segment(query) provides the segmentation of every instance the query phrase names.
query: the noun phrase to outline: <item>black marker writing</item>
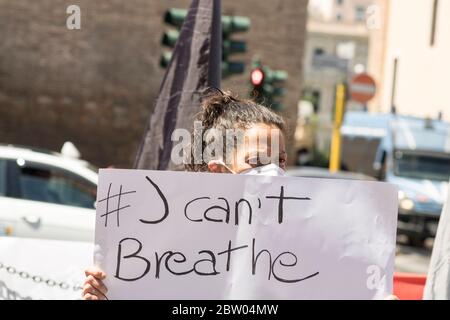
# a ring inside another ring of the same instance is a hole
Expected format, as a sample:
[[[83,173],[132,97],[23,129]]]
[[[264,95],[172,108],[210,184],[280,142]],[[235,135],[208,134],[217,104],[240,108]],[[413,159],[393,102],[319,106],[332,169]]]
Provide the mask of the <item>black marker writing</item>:
[[[200,276],[215,276],[221,273],[218,268],[223,267],[227,273],[231,270],[232,264],[232,253],[239,251],[247,254],[251,254],[251,263],[249,266],[249,274],[255,275],[259,272],[267,270],[267,279],[271,281],[272,277],[277,281],[284,283],[294,283],[301,282],[319,275],[319,272],[315,272],[308,275],[291,279],[281,276],[282,273],[288,271],[297,265],[298,259],[294,253],[288,251],[278,254],[275,259],[272,259],[273,252],[264,248],[258,251],[256,248],[256,239],[252,238],[251,250],[248,245],[235,246],[230,239],[228,242],[227,249],[216,253],[210,250],[201,250],[197,252],[197,256],[193,260],[188,258],[183,252],[179,251],[168,250],[161,253],[154,251],[154,264],[142,255],[143,246],[141,242],[135,238],[128,237],[121,240],[118,245],[116,271],[115,278],[125,281],[136,281],[147,275],[151,270],[151,265],[155,266],[153,272],[155,279],[161,279],[164,274],[174,276],[183,276],[193,273]],[[136,277],[126,277],[120,273],[123,266],[130,259],[132,259],[134,268],[137,269],[136,259],[143,261],[141,270]],[[226,254],[226,261],[225,265],[219,264],[216,257]],[[131,250],[131,254],[124,255],[123,251],[129,253]],[[291,262],[287,262],[290,257]],[[263,268],[267,264],[267,269]]]
[[[120,211],[130,207],[130,205],[125,205],[127,206],[120,207],[121,200],[123,195],[131,194],[132,193],[136,193],[136,191],[132,191],[122,192],[122,185],[120,185],[119,192],[118,194],[111,195],[111,191],[112,183],[110,183],[108,188],[107,197],[100,200],[98,200],[98,203],[105,201],[106,201],[106,213],[102,214],[101,217],[105,217],[105,227],[107,227],[108,221],[108,216],[111,214],[116,213],[117,228],[118,227],[120,226]],[[110,211],[109,209],[110,203],[110,199],[116,198],[117,196],[118,198],[117,205],[116,209]]]
[[[216,269],[216,258],[213,252],[209,250],[202,250],[197,253],[201,254],[204,253],[209,255],[210,259],[202,259],[198,261],[194,264],[194,269],[196,274],[204,276],[209,276],[216,275],[220,273]],[[210,263],[212,268],[212,272],[206,273],[208,272],[203,272],[198,270],[197,265],[204,262],[208,262]]]
[[[275,258],[275,259],[272,266],[272,273],[273,275],[278,281],[286,283],[294,283],[306,280],[313,277],[317,276],[320,272],[316,272],[305,277],[298,279],[290,279],[292,280],[282,278],[276,274],[275,269],[276,264],[279,260],[279,264],[284,267],[292,267],[296,265],[298,260],[297,261],[297,256],[291,252],[283,252]],[[283,263],[281,259],[283,255],[288,255],[294,258],[294,262],[290,264],[284,263]]]
[[[226,271],[228,271],[230,270],[231,260],[231,252],[241,249],[249,247],[246,245],[234,248],[231,248],[231,239],[228,244],[228,249],[224,251],[218,253],[218,255],[223,255],[221,254],[227,253],[227,262]]]
[[[138,255],[141,251],[143,246],[142,247],[142,243],[138,240],[134,238],[125,238],[120,241],[118,246],[117,263],[115,277],[121,280],[126,281],[134,281],[138,280],[142,278],[149,272],[150,268],[150,261],[143,257]],[[120,276],[120,272],[121,264],[123,260],[121,259],[129,259],[132,258],[143,260],[145,263],[145,268],[142,274],[139,276],[132,278],[128,278],[122,277]],[[137,250],[131,254],[122,257],[122,243],[126,241],[130,241],[130,240],[138,243],[138,245],[139,245]]]
[[[147,224],[156,224],[161,222],[165,220],[169,214],[169,207],[168,202],[165,196],[162,192],[158,185],[151,180],[147,175],[146,178],[155,189],[160,197],[163,203],[164,207],[164,213],[161,219],[153,221],[146,220],[142,219],[139,219],[140,222]]]
[[[284,194],[284,186],[281,186],[280,195],[278,196],[266,196],[267,199],[277,199],[279,200],[278,205],[278,221],[280,225],[283,221],[283,218],[284,200],[312,200],[308,197],[285,197]]]
[[[184,209],[184,214],[187,219],[193,222],[200,222],[203,220],[201,219],[192,219],[189,217],[187,212],[189,205],[199,200],[203,200],[208,199],[209,201],[210,197],[200,197],[192,200],[187,203]]]
[[[204,216],[207,221],[216,222],[223,222],[223,220],[221,219],[216,219],[212,218],[206,214],[209,212],[209,211],[217,209],[222,210],[224,211],[226,215],[225,218],[225,222],[228,223],[230,218],[230,209],[228,201],[224,198],[217,198],[220,200],[224,200],[225,204],[226,204],[226,208],[223,207],[218,205],[213,206],[209,208],[204,212]]]
[[[239,205],[242,203],[246,203],[248,208],[249,220],[249,224],[253,223],[252,222],[252,207],[249,201],[245,199],[241,199],[235,203],[235,225],[238,225],[239,223]]]

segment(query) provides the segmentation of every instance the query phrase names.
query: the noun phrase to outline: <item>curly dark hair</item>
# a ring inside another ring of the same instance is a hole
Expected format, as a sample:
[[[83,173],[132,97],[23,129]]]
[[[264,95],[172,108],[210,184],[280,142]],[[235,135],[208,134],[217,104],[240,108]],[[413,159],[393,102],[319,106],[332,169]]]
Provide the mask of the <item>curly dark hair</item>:
[[[273,126],[283,131],[285,130],[285,123],[282,117],[274,112],[270,109],[251,100],[245,99],[240,99],[229,91],[223,91],[217,88],[209,88],[202,93],[202,111],[197,115],[196,120],[201,122],[202,126],[202,130],[216,129],[221,131],[224,138],[226,129],[247,129],[256,124],[262,123],[271,126]],[[194,163],[195,154],[203,154],[204,149],[212,142],[201,139],[194,139],[195,133],[193,129],[192,134],[193,142],[190,146],[190,159],[185,166],[188,171],[207,171],[207,164],[203,159],[201,163]]]

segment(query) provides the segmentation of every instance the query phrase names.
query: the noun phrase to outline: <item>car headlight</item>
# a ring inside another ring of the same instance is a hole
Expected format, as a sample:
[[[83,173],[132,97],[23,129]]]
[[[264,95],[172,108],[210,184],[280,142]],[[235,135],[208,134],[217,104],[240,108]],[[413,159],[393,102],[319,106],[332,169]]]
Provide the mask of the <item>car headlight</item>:
[[[407,196],[407,195],[404,191],[400,190],[398,192],[398,196],[399,204],[400,208],[404,210],[405,211],[409,211],[413,209],[414,207],[414,201]]]
[[[408,198],[403,198],[405,199],[400,200],[399,204],[400,208],[406,211],[409,211],[413,209],[414,207],[414,201]]]

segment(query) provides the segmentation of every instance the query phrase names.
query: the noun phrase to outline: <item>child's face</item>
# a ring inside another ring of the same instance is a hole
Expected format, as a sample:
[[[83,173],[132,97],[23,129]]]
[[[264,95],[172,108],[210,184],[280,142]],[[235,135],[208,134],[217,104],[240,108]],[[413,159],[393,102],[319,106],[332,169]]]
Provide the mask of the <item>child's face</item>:
[[[260,166],[266,165],[272,163],[279,165],[283,169],[285,169],[286,163],[286,156],[284,136],[282,132],[276,127],[260,123],[261,124],[256,124],[244,131],[244,141],[235,148],[231,158],[231,163],[226,164],[228,167],[212,163],[209,164],[209,169],[211,172],[226,173],[240,173],[246,170]]]

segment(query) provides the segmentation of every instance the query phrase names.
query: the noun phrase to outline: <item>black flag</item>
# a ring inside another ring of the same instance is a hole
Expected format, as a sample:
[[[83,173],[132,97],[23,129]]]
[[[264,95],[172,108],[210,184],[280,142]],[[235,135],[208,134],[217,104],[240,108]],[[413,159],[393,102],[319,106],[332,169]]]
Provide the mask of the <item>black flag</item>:
[[[154,110],[149,119],[136,157],[134,167],[138,169],[173,170],[178,169],[170,160],[172,148],[171,134],[177,128],[191,129],[194,117],[200,110],[200,92],[209,87],[215,87],[220,88],[222,39],[221,23],[220,0],[193,0],[181,29],[180,35],[173,51],[172,58],[162,82]]]

